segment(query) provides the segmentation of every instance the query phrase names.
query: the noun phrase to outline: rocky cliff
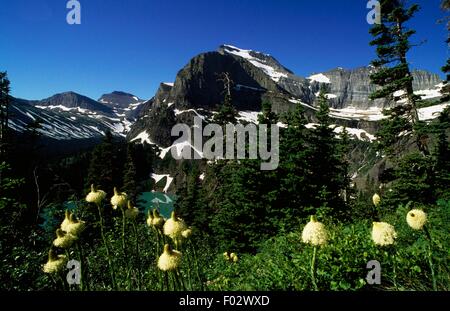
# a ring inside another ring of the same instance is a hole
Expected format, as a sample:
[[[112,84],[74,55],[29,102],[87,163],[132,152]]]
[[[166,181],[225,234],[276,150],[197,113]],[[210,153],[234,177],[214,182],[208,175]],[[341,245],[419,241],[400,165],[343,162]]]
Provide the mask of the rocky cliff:
[[[373,134],[377,128],[376,123],[382,116],[381,110],[394,104],[383,100],[373,101],[369,100],[369,96],[376,88],[370,82],[370,74],[374,69],[370,66],[349,70],[338,68],[327,72],[314,74],[306,78],[297,76],[272,56],[264,53],[242,49],[228,45],[221,45],[217,51],[203,53],[191,59],[187,65],[178,72],[174,83],[162,83],[154,97],[143,105],[139,116],[126,137],[130,140],[140,138],[167,148],[173,142],[170,133],[171,127],[178,122],[192,124],[193,116],[200,115],[205,121],[216,111],[224,96],[224,85],[220,78],[222,73],[229,73],[233,83],[231,91],[233,104],[238,111],[242,112],[242,118],[251,122],[256,120],[256,112],[260,111],[262,102],[266,100],[271,101],[274,112],[281,113],[290,110],[299,102],[304,105],[311,122],[314,122],[314,111],[316,107],[316,98],[321,87],[326,88],[331,108],[331,115],[337,124],[364,130]],[[438,75],[423,71],[413,71],[415,90],[439,96],[438,85],[441,81]]]

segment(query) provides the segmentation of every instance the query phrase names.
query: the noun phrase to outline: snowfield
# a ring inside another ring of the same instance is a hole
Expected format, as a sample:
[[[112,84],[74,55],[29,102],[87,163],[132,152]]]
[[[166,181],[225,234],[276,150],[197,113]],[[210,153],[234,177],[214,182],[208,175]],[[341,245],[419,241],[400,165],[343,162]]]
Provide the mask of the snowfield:
[[[322,83],[330,84],[331,82],[331,81],[328,77],[321,73],[313,75],[312,75],[309,77],[308,78],[309,80],[317,82]]]
[[[151,176],[151,178],[155,180],[155,184],[156,184],[164,178],[167,178],[166,184],[164,187],[163,192],[167,192],[174,179],[173,177],[172,177],[168,174],[157,174],[153,173]]]
[[[254,66],[264,71],[273,81],[278,82],[282,77],[286,78],[289,76],[286,74],[278,71],[274,68],[262,62],[263,60],[253,57],[250,53],[254,51],[250,50],[246,50],[238,48],[234,46],[228,45],[224,45],[225,52],[245,59],[251,63]]]

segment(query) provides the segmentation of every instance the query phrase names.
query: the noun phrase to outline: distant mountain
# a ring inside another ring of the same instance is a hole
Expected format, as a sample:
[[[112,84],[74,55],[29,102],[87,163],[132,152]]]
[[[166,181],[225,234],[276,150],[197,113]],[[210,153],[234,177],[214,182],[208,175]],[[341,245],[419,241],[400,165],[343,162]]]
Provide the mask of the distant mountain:
[[[114,92],[102,95],[98,101],[103,104],[107,106],[112,108],[114,112],[118,115],[125,115],[128,119],[133,120],[137,118],[141,111],[143,105],[146,101],[139,98],[135,95],[119,91],[114,91]]]
[[[68,109],[81,109],[89,110],[95,112],[99,112],[107,114],[113,114],[112,108],[105,105],[85,96],[78,94],[74,92],[64,92],[66,93],[57,94],[49,98],[40,101],[35,105],[39,108],[43,108],[58,109],[65,111]]]
[[[345,126],[360,139],[371,139],[378,126],[378,121],[383,118],[382,109],[391,106],[396,103],[388,100],[369,101],[369,95],[376,87],[370,83],[370,74],[375,69],[369,66],[350,70],[338,68],[322,73],[316,73],[306,78],[297,76],[271,55],[251,50],[242,49],[229,45],[222,45],[216,51],[199,54],[190,60],[186,66],[179,71],[173,83],[169,82],[161,83],[154,97],[147,101],[143,100],[132,94],[118,91],[102,95],[98,101],[73,92],[61,93],[40,101],[30,101],[19,99],[12,99],[11,127],[18,132],[25,131],[28,124],[36,120],[43,121],[43,127],[40,131],[48,137],[60,140],[82,139],[100,137],[109,129],[114,135],[125,137],[130,141],[146,141],[165,149],[171,146],[174,139],[170,134],[172,126],[179,122],[193,125],[194,116],[200,116],[205,122],[209,122],[223,99],[224,86],[220,79],[220,74],[228,72],[232,80],[232,102],[240,114],[239,120],[246,122],[257,122],[257,115],[261,109],[261,103],[266,100],[271,102],[275,112],[282,113],[293,109],[298,102],[304,106],[306,115],[311,124],[315,123],[316,98],[321,87],[325,87],[330,101],[330,114],[337,126]],[[414,89],[424,99],[434,99],[439,98],[442,85],[438,75],[423,71],[413,71]],[[435,118],[444,105],[421,109],[418,113],[423,120]]]
[[[293,109],[298,102],[305,107],[307,117],[311,123],[315,123],[316,98],[321,87],[325,87],[330,101],[331,115],[336,125],[345,126],[353,131],[356,138],[372,137],[378,126],[378,121],[383,118],[382,109],[397,104],[388,100],[374,101],[369,100],[369,96],[376,88],[370,81],[370,74],[375,69],[369,66],[350,70],[339,68],[322,73],[314,74],[306,78],[297,76],[271,55],[251,50],[242,49],[229,45],[221,45],[217,51],[199,54],[190,60],[187,65],[178,72],[174,83],[162,83],[154,97],[143,105],[139,116],[126,136],[129,141],[146,141],[157,145],[164,149],[172,145],[173,139],[170,134],[173,125],[180,122],[192,125],[194,116],[201,116],[207,123],[223,99],[224,89],[223,83],[219,79],[221,73],[228,72],[233,82],[232,94],[232,103],[240,113],[240,119],[247,122],[256,122],[257,116],[261,109],[261,103],[266,100],[270,101],[275,112],[282,113]],[[424,99],[431,99],[440,97],[441,80],[438,75],[423,71],[413,71],[414,87],[417,93],[422,95]],[[428,110],[421,113],[423,120],[437,115],[430,116]],[[436,111],[443,108],[437,106]]]
[[[132,94],[127,93],[119,91],[113,91],[112,93],[104,94],[99,98],[98,102],[105,104],[108,106],[124,108],[128,108],[130,104],[135,104],[144,101],[135,96]]]
[[[45,107],[39,102],[32,102],[21,99],[11,98],[9,111],[10,113],[9,127],[20,133],[24,133],[31,124],[37,121],[41,124],[41,129],[37,130],[43,135],[50,138],[58,140],[86,139],[94,138],[102,136],[105,131],[109,130],[115,133],[115,126],[111,123],[101,120],[98,114],[93,115],[83,114],[77,111],[69,110],[66,111],[62,110],[43,109],[37,107]]]
[[[10,118],[10,127],[21,134],[27,130],[28,125],[36,121],[41,122],[42,128],[38,131],[46,137],[57,140],[95,139],[103,136],[106,131],[110,131],[117,136],[125,137],[141,108],[145,102],[138,99],[136,101],[133,95],[120,92],[114,92],[112,96],[104,95],[106,98],[110,98],[112,102],[102,103],[85,96],[72,92],[64,92],[66,93],[57,94],[46,99],[36,101],[30,101],[11,97]],[[125,104],[124,98],[124,94],[132,99],[128,105]],[[120,104],[113,101],[115,95],[119,96],[122,100]]]

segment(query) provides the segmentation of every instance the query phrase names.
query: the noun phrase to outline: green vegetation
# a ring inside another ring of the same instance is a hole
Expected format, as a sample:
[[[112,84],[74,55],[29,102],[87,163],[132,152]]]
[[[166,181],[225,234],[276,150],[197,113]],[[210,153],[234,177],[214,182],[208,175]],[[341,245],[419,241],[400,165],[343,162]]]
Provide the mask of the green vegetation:
[[[378,57],[373,63],[376,68],[371,80],[379,87],[372,97],[406,101],[387,112],[389,118],[383,120],[375,143],[350,140],[346,129],[338,137],[332,128],[325,88],[318,97],[315,126],[308,126],[303,106],[299,103],[293,110],[283,115],[274,114],[270,101],[263,102],[258,126],[275,124],[280,121],[288,126],[280,128],[280,163],[275,171],[260,170],[261,160],[175,161],[169,157],[160,160],[154,146],[129,144],[108,134],[91,150],[81,150],[78,154],[47,158],[39,143],[39,123],[30,124],[25,145],[7,131],[9,83],[5,72],[0,74],[1,134],[0,157],[0,237],[0,290],[150,290],[154,291],[183,290],[450,290],[450,187],[449,129],[450,125],[450,108],[445,109],[438,119],[427,123],[418,120],[417,108],[423,105],[412,90],[412,79],[406,55],[411,46],[409,41],[414,32],[406,27],[419,7],[406,7],[402,1],[381,1],[383,14],[382,23],[371,30]],[[225,73],[222,77],[225,88],[224,100],[213,120],[223,126],[236,122],[236,111],[231,102],[231,79]],[[174,196],[150,191],[164,188],[151,180],[150,173],[165,169],[175,173],[176,200],[174,213],[168,214]],[[370,269],[366,264],[375,259],[381,264],[381,284],[369,284],[366,278]],[[357,170],[366,180],[362,187],[355,184],[349,174]],[[380,167],[377,179],[370,175],[374,166]],[[77,260],[76,266],[66,267],[68,260]]]

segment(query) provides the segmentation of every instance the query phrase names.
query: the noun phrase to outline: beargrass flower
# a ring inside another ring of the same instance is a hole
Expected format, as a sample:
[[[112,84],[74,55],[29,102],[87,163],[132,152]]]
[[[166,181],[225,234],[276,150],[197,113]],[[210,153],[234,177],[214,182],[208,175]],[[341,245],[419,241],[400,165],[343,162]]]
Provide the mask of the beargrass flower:
[[[160,215],[157,209],[154,209],[153,212],[152,222],[152,226],[158,229],[162,229],[165,223],[165,222],[164,218]]]
[[[231,261],[236,263],[238,261],[238,257],[236,253],[231,253],[229,257]]]
[[[228,252],[224,252],[223,255],[224,259],[226,260],[230,260],[230,256]]]
[[[60,227],[63,231],[67,232],[68,231],[68,227],[70,223],[70,216],[71,214],[68,209],[67,211],[66,209],[65,214],[65,218],[61,224]]]
[[[159,257],[158,262],[158,268],[163,271],[171,271],[175,270],[180,266],[181,262],[182,255],[181,252],[172,249],[169,244],[165,244],[163,254]]]
[[[125,211],[125,216],[130,219],[134,219],[138,216],[139,212],[139,209],[135,207],[134,208],[129,200],[128,202],[128,207]]]
[[[69,234],[71,234],[77,237],[83,232],[86,226],[84,221],[77,220],[74,214],[70,214],[69,218],[69,222],[66,227],[66,232]]]
[[[397,234],[393,226],[387,223],[383,222],[373,222],[372,235],[372,240],[373,240],[375,244],[382,246],[392,245],[397,237]]]
[[[102,190],[96,190],[93,184],[91,186],[91,190],[86,197],[86,201],[89,203],[94,203],[98,205],[105,199],[106,195],[106,193]]]
[[[302,241],[305,243],[310,244],[316,246],[320,246],[325,245],[328,239],[328,234],[324,225],[320,222],[318,222],[315,216],[311,216],[311,220],[310,221],[304,228],[302,232]]]
[[[53,245],[56,247],[67,249],[68,248],[72,245],[77,238],[73,235],[69,233],[67,233],[61,229],[58,229],[57,228],[56,233],[57,238],[53,241]]]
[[[375,193],[372,198],[372,200],[375,207],[376,205],[376,207],[380,204],[381,198],[377,193]]]
[[[43,271],[50,274],[55,273],[62,271],[66,264],[67,260],[66,256],[64,255],[56,255],[52,248],[49,252],[48,259],[47,263],[43,265]]]
[[[126,193],[124,193],[118,192],[118,191],[116,187],[114,187],[114,195],[111,199],[111,203],[113,207],[113,209],[117,209],[118,207],[122,208],[126,206],[127,204],[127,197]]]
[[[191,234],[192,236],[192,230],[193,229],[189,228],[183,231],[182,232],[182,236],[187,239],[190,238]]]
[[[170,237],[175,240],[176,239],[180,238],[182,236],[182,232],[187,229],[187,227],[184,221],[176,216],[175,212],[172,212],[171,217],[165,223],[163,227],[164,233],[166,235]]]
[[[422,230],[427,221],[427,215],[423,210],[417,209],[413,209],[407,213],[407,215],[406,219],[408,224],[411,228],[415,230]]]
[[[152,226],[153,216],[151,212],[149,212],[147,218],[146,222],[149,227],[150,227]]]

